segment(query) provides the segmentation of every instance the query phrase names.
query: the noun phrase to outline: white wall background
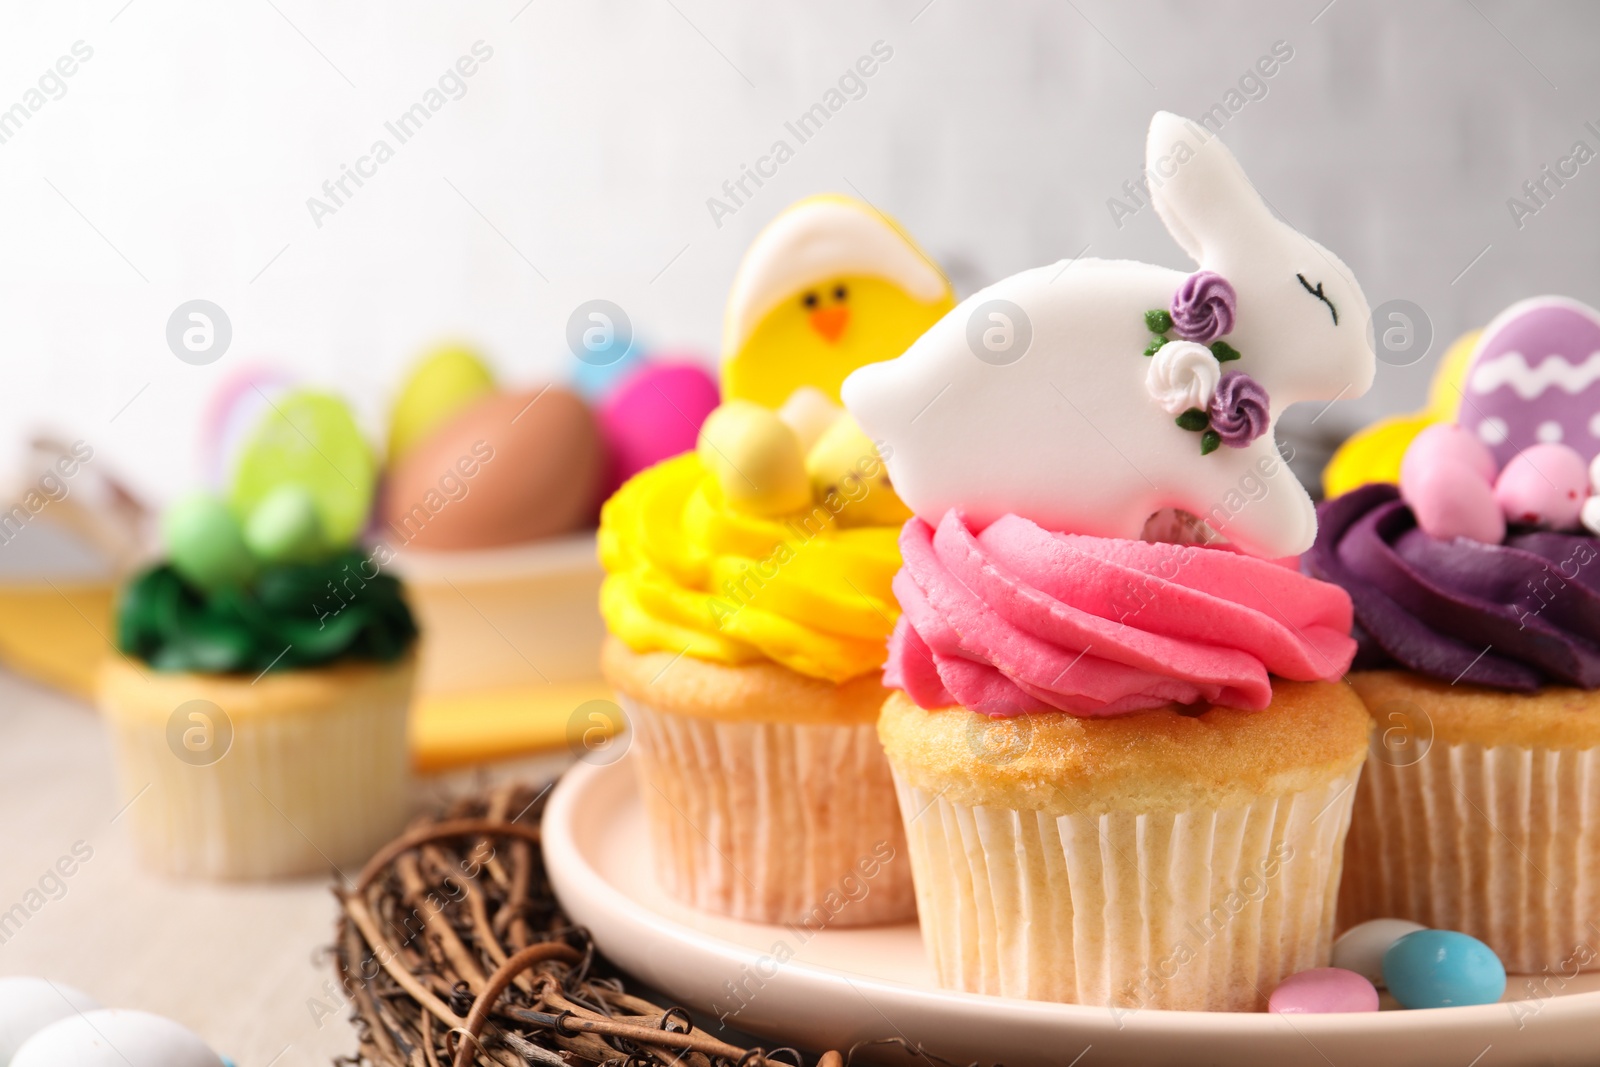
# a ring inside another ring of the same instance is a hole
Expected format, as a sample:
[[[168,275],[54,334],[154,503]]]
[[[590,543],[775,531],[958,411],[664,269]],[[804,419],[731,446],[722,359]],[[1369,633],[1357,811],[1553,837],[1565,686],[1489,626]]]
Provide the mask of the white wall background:
[[[859,194],[904,221],[967,290],[1024,267],[1079,253],[1187,265],[1149,210],[1116,227],[1105,203],[1140,167],[1145,123],[1157,107],[1194,115],[1214,105],[1278,39],[1295,55],[1223,133],[1277,210],[1344,256],[1374,304],[1408,298],[1427,310],[1439,335],[1429,359],[1409,368],[1382,367],[1374,394],[1328,416],[1351,424],[1415,403],[1445,341],[1522,296],[1557,290],[1600,304],[1600,163],[1589,165],[1519,230],[1505,201],[1581,138],[1598,150],[1600,10],[1595,5],[1357,0],[1208,4],[958,0],[750,4],[722,0],[386,2],[376,0],[38,0],[0,5],[0,111],[15,103],[80,39],[94,55],[0,150],[0,465],[11,463],[25,434],[45,426],[85,439],[153,496],[170,496],[201,476],[196,446],[200,409],[222,374],[261,360],[348,393],[376,435],[404,367],[432,340],[459,334],[479,341],[507,380],[532,382],[569,373],[563,326],[577,303],[598,296],[619,302],[650,341],[715,351],[724,295],[741,251],[759,226],[794,198],[824,189]],[[856,99],[719,230],[704,204],[879,39],[895,53]],[[305,205],[479,39],[495,50],[467,87],[319,229]],[[201,296],[223,306],[235,329],[230,352],[209,367],[183,364],[166,348],[165,321],[177,304]]]

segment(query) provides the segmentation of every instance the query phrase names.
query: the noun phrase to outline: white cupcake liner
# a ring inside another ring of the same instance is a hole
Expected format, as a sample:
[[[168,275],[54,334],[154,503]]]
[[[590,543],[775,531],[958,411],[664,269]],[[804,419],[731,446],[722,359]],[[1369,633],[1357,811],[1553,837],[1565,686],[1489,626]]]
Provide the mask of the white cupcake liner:
[[[1434,928],[1462,931],[1489,944],[1511,973],[1536,974],[1568,965],[1578,948],[1600,943],[1600,772],[1600,749],[1570,750],[1434,742],[1417,762],[1400,767],[1385,761],[1381,737],[1374,735],[1372,755],[1357,793],[1338,916],[1342,928],[1379,916],[1403,918]]]
[[[720,720],[667,713],[618,694],[635,734],[633,753],[651,833],[654,862],[660,884],[672,897],[701,910],[756,922],[801,924],[813,929],[905,922],[915,915],[915,901],[893,782],[873,724],[841,725]]]
[[[406,736],[409,686],[399,689],[392,683],[351,689],[322,708],[233,716],[231,746],[217,762],[199,766],[184,762],[171,751],[164,718],[108,710],[123,790],[132,799],[123,818],[130,826],[142,865],[159,873],[185,878],[248,880],[325,873],[336,865],[350,873],[403,829],[408,812],[409,756]],[[256,684],[271,686],[270,675]]]
[[[908,836],[924,942],[941,986],[1019,998],[1108,1006],[1123,1013],[1148,1008],[1230,1011],[1259,1009],[1282,977],[1328,963],[1341,858],[1358,768],[1316,789],[1258,800],[1245,808],[1161,813],[1113,812],[1097,816],[965,806],[896,778]]]

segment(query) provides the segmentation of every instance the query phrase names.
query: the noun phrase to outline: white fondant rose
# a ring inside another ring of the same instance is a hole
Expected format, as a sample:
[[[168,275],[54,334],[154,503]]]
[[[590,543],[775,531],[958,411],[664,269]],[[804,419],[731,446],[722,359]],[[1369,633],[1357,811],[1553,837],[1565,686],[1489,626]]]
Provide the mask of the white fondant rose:
[[[1146,387],[1151,396],[1170,414],[1179,415],[1190,409],[1207,410],[1221,376],[1221,365],[1205,345],[1187,341],[1173,341],[1165,344],[1152,356],[1146,379]]]

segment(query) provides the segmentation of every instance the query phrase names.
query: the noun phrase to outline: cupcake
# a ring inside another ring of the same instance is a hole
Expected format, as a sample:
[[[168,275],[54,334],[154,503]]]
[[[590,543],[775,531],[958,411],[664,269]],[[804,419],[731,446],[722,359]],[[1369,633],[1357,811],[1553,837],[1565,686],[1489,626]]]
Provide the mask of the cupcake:
[[[1467,933],[1489,944],[1512,973],[1538,974],[1571,958],[1573,945],[1590,941],[1600,905],[1600,831],[1591,815],[1600,805],[1600,509],[1590,470],[1600,449],[1594,414],[1600,407],[1592,354],[1600,347],[1600,313],[1573,301],[1548,296],[1513,305],[1483,331],[1466,372],[1459,415],[1421,431],[1406,451],[1397,484],[1369,484],[1323,504],[1317,546],[1305,558],[1309,573],[1346,587],[1354,602],[1360,648],[1351,678],[1376,722],[1372,758],[1357,795],[1339,912],[1341,925],[1388,916]]]
[[[892,637],[879,730],[901,802],[924,942],[940,984],[964,991],[1112,1007],[1255,1010],[1284,976],[1328,963],[1350,799],[1367,752],[1368,715],[1341,677],[1353,656],[1350,597],[1290,565],[1315,535],[1315,509],[1274,448],[1272,430],[1281,403],[1365,388],[1373,373],[1362,294],[1346,267],[1274,218],[1221,143],[1172,115],[1158,114],[1150,127],[1149,160],[1156,209],[1203,269],[1190,275],[1135,263],[1082,260],[1025,271],[972,296],[894,361],[857,370],[844,385],[845,404],[869,435],[887,442],[892,483],[915,514],[900,536],[904,565],[892,584],[903,614]]]
[[[128,820],[144,866],[175,877],[254,879],[305,874],[358,864],[402,828],[407,812],[407,725],[417,631],[397,581],[381,571],[387,553],[364,551],[356,542],[371,503],[373,466],[369,451],[342,402],[302,391],[280,398],[243,451],[226,497],[200,493],[175,504],[162,520],[168,558],[138,573],[121,592],[116,606],[118,657],[110,657],[100,674],[97,698],[111,728]]]
[[[695,452],[660,462],[628,480],[602,509],[599,543],[605,578],[600,602],[609,633],[602,666],[628,716],[659,882],[674,898],[706,911],[759,922],[854,926],[909,920],[915,908],[894,789],[875,731],[887,638],[898,613],[889,585],[899,564],[896,534],[908,513],[893,492],[877,448],[838,407],[838,383],[856,364],[895,356],[953,303],[946,281],[894,225],[863,205],[829,196],[802,201],[769,226],[746,255],[730,297],[722,403],[706,420]]]

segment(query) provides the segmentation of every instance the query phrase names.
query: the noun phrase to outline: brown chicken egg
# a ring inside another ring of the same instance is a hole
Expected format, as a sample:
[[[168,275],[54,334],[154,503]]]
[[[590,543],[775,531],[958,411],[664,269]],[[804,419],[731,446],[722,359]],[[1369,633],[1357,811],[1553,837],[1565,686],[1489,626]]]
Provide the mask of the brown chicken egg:
[[[389,473],[384,488],[380,537],[399,547],[442,550],[485,548],[519,543],[571,532],[593,519],[604,473],[603,446],[595,418],[580,397],[555,385],[536,390],[492,395],[470,406],[410,450]]]

